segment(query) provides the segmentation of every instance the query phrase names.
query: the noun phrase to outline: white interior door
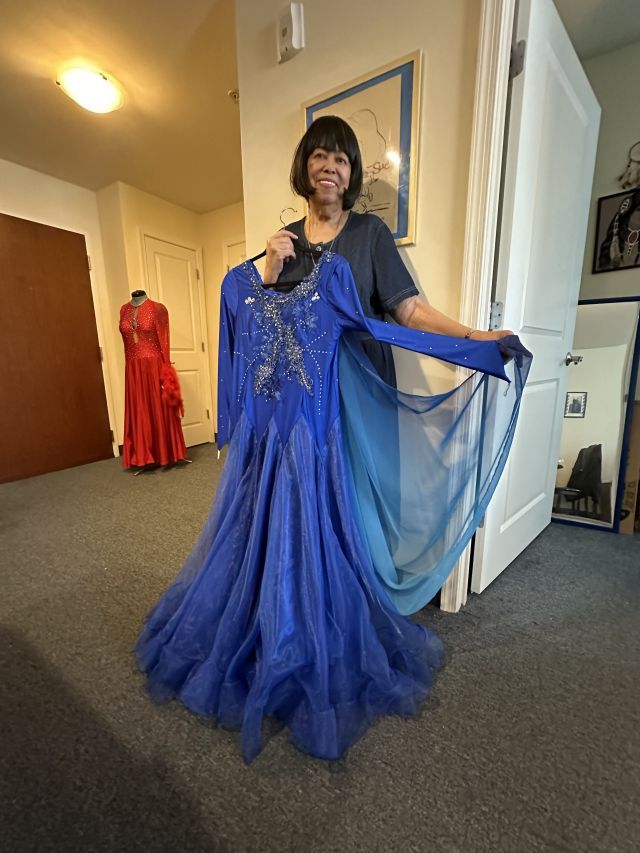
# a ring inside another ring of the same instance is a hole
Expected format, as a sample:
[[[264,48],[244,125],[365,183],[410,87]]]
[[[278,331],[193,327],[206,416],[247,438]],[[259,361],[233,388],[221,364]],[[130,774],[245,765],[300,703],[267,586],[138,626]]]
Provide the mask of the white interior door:
[[[180,380],[185,412],[182,425],[186,445],[191,446],[213,440],[212,408],[204,322],[204,303],[196,251],[144,235],[144,243],[148,281],[147,291],[151,297],[165,305],[169,314],[171,357]]]
[[[228,270],[242,263],[246,258],[246,244],[244,238],[240,238],[232,242],[225,244],[225,250],[226,268]]]
[[[512,81],[512,87],[495,299],[504,303],[504,326],[517,332],[535,357],[523,399],[520,420],[508,463],[476,539],[470,589],[480,593],[550,522],[561,431],[567,371],[564,360],[573,338],[601,110],[559,17],[552,0],[520,0],[515,41],[526,40],[524,71]]]

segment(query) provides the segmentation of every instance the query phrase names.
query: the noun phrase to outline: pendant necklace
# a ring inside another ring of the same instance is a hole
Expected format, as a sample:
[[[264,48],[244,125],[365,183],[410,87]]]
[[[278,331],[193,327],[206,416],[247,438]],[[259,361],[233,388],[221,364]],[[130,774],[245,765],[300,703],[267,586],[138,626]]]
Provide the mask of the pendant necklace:
[[[350,211],[347,212],[347,218],[344,222],[344,227],[342,224],[342,213],[336,227],[336,231],[327,251],[331,253],[334,244],[337,238],[343,231],[350,214]],[[313,250],[305,229],[303,225],[303,231],[309,250]],[[312,254],[311,257],[314,269],[317,265],[318,262]],[[316,251],[323,251],[321,245],[316,245]]]

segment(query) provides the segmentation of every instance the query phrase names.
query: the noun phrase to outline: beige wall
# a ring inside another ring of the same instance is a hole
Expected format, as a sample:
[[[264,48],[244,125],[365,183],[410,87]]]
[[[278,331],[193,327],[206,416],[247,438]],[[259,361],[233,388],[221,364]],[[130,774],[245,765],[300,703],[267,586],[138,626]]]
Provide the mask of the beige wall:
[[[123,443],[124,416],[124,351],[118,327],[119,309],[127,297],[128,277],[127,263],[119,184],[114,184],[101,190],[96,194],[103,245],[106,274],[104,288],[105,294],[104,298],[109,307],[106,334],[110,363],[114,365],[112,383],[114,403],[114,421],[113,428],[118,445]]]
[[[119,183],[129,283],[128,290],[145,289],[147,281],[144,239],[145,235],[194,250],[200,249],[199,214],[163,200],[124,183]],[[125,293],[123,302],[130,294]]]
[[[200,231],[204,262],[204,278],[207,324],[207,339],[211,362],[211,372],[213,387],[214,424],[217,422],[217,383],[219,304],[221,283],[227,270],[226,265],[225,248],[228,243],[244,240],[245,229],[244,224],[244,204],[240,202],[203,214],[200,218]]]
[[[634,82],[640,75],[640,42],[595,58],[584,63],[584,67],[602,109],[602,116],[595,171],[580,298],[614,297],[640,295],[640,269],[627,270],[607,273],[591,274],[596,224],[597,198],[623,191],[617,180],[626,165],[628,151],[631,145],[640,139],[640,112],[637,106],[638,99],[634,94]]]
[[[238,0],[236,7],[245,214],[249,252],[258,252],[268,236],[278,228],[280,210],[293,204],[303,216],[303,200],[291,198],[288,177],[293,150],[302,130],[302,102],[415,50],[423,51],[423,67],[416,244],[400,251],[426,297],[435,307],[457,318],[459,310],[474,85],[480,3],[475,0],[449,0],[437,3],[414,0],[390,4],[384,0],[328,0],[305,3],[306,49],[287,63],[278,66],[275,57],[275,18],[282,0]]]
[[[99,342],[104,354],[103,368],[109,417],[111,427],[116,433],[117,411],[117,380],[118,365],[114,350],[111,326],[111,308],[106,285],[107,280],[103,252],[103,243],[95,193],[74,185],[0,159],[0,212],[24,219],[83,234],[92,265],[90,276]]]

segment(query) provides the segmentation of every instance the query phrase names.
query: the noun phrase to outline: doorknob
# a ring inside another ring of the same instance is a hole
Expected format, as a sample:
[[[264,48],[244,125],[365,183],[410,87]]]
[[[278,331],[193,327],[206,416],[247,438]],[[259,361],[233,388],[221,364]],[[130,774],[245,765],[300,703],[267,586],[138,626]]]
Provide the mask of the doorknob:
[[[574,356],[569,351],[566,355],[564,363],[568,366],[572,364],[579,364],[583,360],[583,356]]]

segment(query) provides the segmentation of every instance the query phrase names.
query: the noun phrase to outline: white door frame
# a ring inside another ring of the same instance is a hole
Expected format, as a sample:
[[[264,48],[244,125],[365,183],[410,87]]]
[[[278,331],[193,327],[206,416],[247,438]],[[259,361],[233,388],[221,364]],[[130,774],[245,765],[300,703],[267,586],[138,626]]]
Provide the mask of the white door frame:
[[[482,0],[473,119],[461,296],[460,323],[473,328],[487,328],[490,311],[497,233],[510,62],[516,0]],[[441,609],[455,613],[467,602],[471,544],[463,553],[441,591]]]

